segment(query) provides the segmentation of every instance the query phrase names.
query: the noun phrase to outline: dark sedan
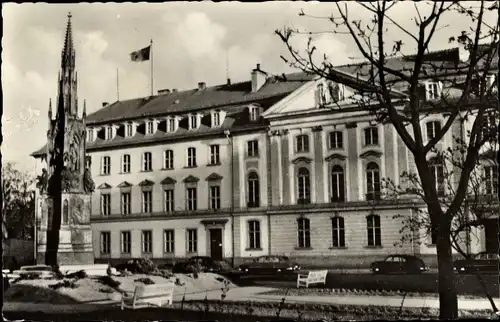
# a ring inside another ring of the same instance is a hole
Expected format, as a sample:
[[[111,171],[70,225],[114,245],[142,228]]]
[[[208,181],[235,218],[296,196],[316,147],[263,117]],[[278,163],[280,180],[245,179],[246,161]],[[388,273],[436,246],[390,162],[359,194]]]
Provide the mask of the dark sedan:
[[[240,272],[250,275],[271,275],[287,273],[295,272],[300,270],[300,266],[296,263],[291,261],[288,257],[284,256],[261,256],[252,261],[252,262],[240,265],[238,269]]]
[[[371,264],[370,269],[374,274],[406,273],[407,274],[419,274],[429,270],[429,269],[421,259],[415,256],[409,255],[389,255],[382,261],[377,261]]]
[[[172,271],[174,273],[193,273],[193,267],[199,266],[200,272],[222,272],[227,270],[231,270],[231,266],[227,262],[223,261],[215,260],[210,257],[206,256],[196,256],[190,258],[186,261],[177,263],[173,266]]]
[[[478,272],[499,273],[500,257],[498,253],[494,253],[480,252],[470,259],[456,260],[454,263],[454,270],[460,274],[464,274]]]

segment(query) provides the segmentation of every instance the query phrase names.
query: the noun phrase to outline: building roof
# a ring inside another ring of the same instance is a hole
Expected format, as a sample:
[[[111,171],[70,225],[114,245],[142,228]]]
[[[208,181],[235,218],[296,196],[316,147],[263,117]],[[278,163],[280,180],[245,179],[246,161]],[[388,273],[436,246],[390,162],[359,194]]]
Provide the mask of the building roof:
[[[152,117],[160,117],[170,115],[181,115],[201,110],[219,108],[225,110],[231,110],[232,106],[255,102],[275,97],[281,97],[294,91],[305,83],[313,79],[314,75],[309,75],[305,73],[295,73],[277,77],[268,78],[263,86],[256,92],[251,92],[251,81],[237,83],[229,85],[219,85],[205,88],[204,90],[193,89],[149,97],[133,99],[115,102],[87,116],[87,125],[97,125],[115,122],[117,123],[129,120]]]

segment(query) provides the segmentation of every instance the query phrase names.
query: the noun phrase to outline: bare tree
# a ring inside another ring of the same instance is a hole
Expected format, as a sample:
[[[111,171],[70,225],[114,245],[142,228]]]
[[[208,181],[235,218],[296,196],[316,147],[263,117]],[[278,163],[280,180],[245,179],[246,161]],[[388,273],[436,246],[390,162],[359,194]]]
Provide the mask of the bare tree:
[[[369,111],[378,122],[390,122],[414,158],[416,173],[407,173],[406,178],[415,178],[406,182],[405,192],[420,196],[426,205],[430,223],[436,236],[436,243],[439,277],[440,318],[458,318],[458,304],[454,278],[452,253],[454,224],[460,217],[470,187],[471,175],[476,168],[482,151],[492,135],[483,135],[488,115],[495,113],[498,102],[492,92],[496,86],[490,82],[489,72],[498,69],[498,42],[499,26],[498,19],[492,24],[484,20],[484,14],[490,10],[498,10],[498,2],[476,2],[467,8],[458,1],[449,2],[445,1],[414,3],[414,30],[398,23],[393,13],[396,6],[403,5],[399,2],[379,1],[377,2],[335,3],[336,11],[330,17],[309,15],[302,11],[298,15],[311,19],[322,19],[330,22],[331,30],[320,32],[347,36],[354,44],[364,62],[358,64],[336,67],[325,57],[322,61],[316,62],[312,35],[317,32],[287,28],[275,31],[287,48],[291,58],[282,57],[285,62],[306,72],[315,74],[325,79],[344,84],[354,89],[356,94],[351,97],[361,107]],[[447,194],[444,203],[435,180],[432,163],[428,162],[431,157],[442,157],[437,152],[439,143],[455,124],[472,123],[468,135],[462,137],[463,148],[454,152],[453,187]],[[468,53],[467,59],[461,60],[460,50],[430,51],[430,42],[443,30],[450,32],[442,22],[443,16],[454,14],[468,30],[461,30],[449,39],[450,43],[456,44]],[[426,140],[421,127],[421,121],[432,113],[446,113],[446,120],[444,125],[436,129],[432,138]],[[400,39],[388,43],[391,30],[403,34],[417,48],[412,55],[405,54],[406,44]],[[305,53],[292,46],[291,40],[297,34],[310,34]],[[356,6],[356,14],[363,10],[370,21],[352,20],[352,6]],[[434,82],[443,88],[425,88],[422,79]],[[375,99],[379,104],[370,104]]]

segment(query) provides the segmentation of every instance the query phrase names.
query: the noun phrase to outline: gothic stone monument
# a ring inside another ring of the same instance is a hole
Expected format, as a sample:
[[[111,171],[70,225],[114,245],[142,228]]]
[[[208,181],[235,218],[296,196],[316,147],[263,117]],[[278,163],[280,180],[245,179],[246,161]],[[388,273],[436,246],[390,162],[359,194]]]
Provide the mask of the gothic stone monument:
[[[44,263],[47,246],[47,232],[51,227],[54,214],[54,196],[50,193],[55,167],[53,160],[61,155],[56,139],[61,123],[64,127],[64,149],[62,155],[64,161],[61,184],[62,190],[61,199],[62,205],[59,247],[58,252],[58,264],[94,264],[94,256],[92,242],[92,233],[90,224],[91,202],[91,194],[94,190],[94,185],[90,172],[90,165],[86,157],[86,114],[84,101],[83,113],[80,119],[78,115],[77,80],[75,69],[75,51],[73,45],[71,23],[71,13],[68,18],[65,42],[62,53],[61,70],[59,76],[57,108],[55,119],[52,118],[52,106],[49,102],[47,144],[41,160],[46,162],[47,167],[38,178],[37,186],[39,194],[37,209],[37,263]]]

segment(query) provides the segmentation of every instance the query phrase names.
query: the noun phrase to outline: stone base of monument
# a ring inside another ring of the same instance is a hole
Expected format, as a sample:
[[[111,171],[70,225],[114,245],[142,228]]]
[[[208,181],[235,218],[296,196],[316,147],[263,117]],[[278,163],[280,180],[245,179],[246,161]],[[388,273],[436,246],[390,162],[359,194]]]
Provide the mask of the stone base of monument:
[[[94,252],[58,252],[58,257],[57,255],[59,265],[83,265],[94,264]],[[38,252],[37,255],[37,264],[45,263],[45,252]]]

